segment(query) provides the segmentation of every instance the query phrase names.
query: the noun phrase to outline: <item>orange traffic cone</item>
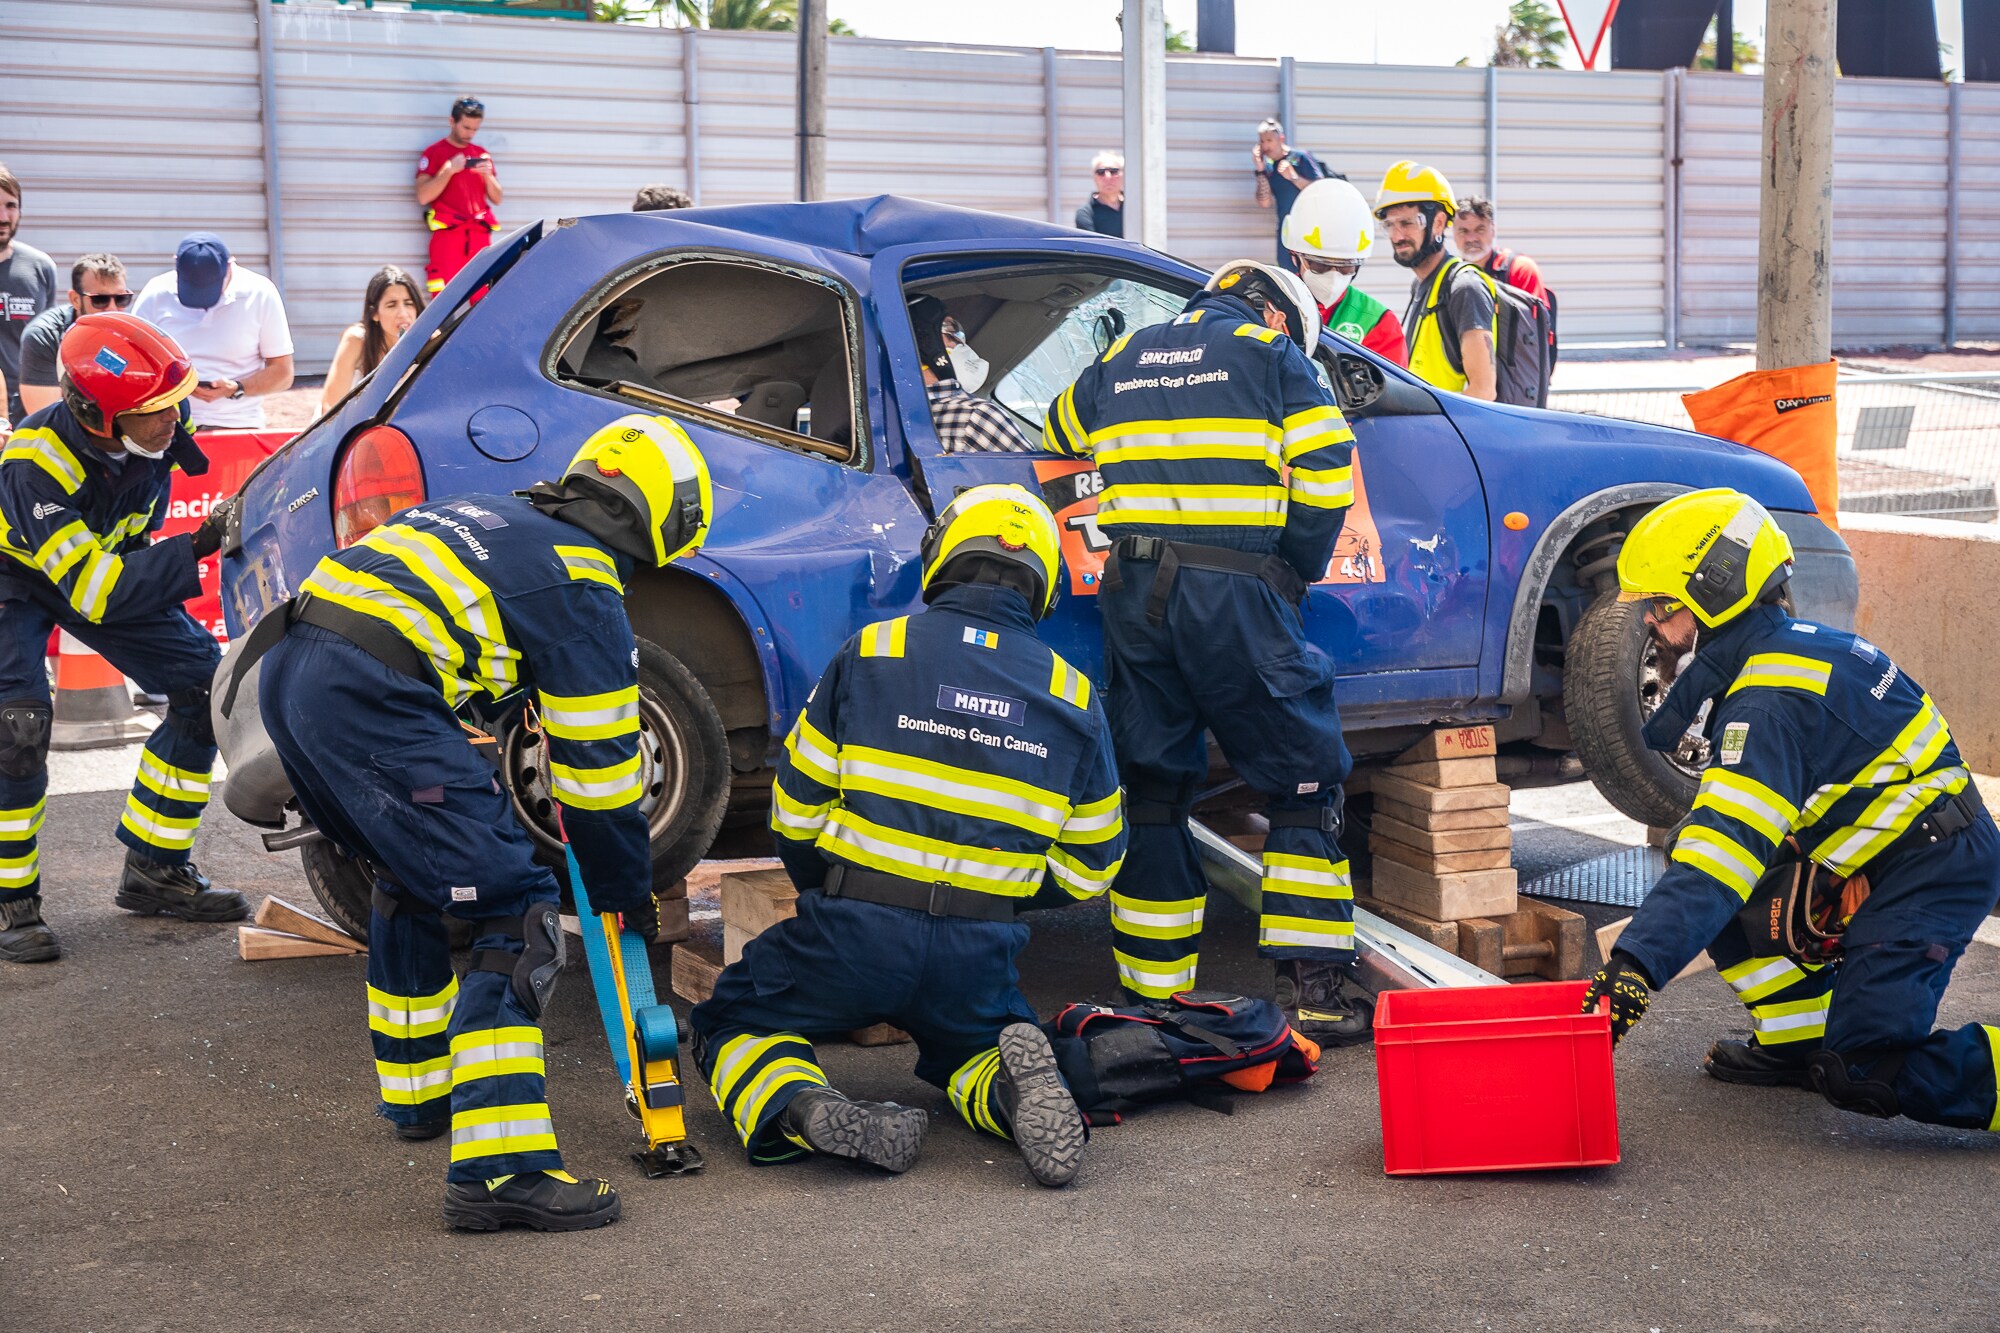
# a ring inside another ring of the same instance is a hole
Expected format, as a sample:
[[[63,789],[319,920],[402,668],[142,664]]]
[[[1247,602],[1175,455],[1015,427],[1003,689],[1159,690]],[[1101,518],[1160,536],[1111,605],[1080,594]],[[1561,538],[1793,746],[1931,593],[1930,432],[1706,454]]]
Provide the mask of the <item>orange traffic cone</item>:
[[[158,725],[157,717],[134,708],[130,687],[121,673],[65,630],[60,632],[55,685],[50,749],[66,751],[118,746],[144,740]]]

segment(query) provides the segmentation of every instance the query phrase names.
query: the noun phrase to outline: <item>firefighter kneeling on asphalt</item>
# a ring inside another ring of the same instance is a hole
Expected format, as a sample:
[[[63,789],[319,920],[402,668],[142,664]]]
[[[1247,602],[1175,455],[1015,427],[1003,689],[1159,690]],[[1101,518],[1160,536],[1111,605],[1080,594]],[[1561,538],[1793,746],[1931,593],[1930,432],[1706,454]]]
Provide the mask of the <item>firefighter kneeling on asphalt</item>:
[[[1299,276],[1248,260],[1221,267],[1178,317],[1117,340],[1049,407],[1044,444],[1058,453],[1094,457],[1103,481],[1096,522],[1113,544],[1100,595],[1108,662],[1107,700],[1132,828],[1130,853],[1111,897],[1117,969],[1125,991],[1145,1003],[1195,987],[1207,887],[1187,820],[1209,766],[1204,732],[1212,732],[1235,773],[1266,798],[1270,832],[1264,849],[1259,952],[1276,964],[1276,997],[1298,1032],[1322,1044],[1348,1044],[1368,1038],[1373,1003],[1355,980],[1350,867],[1338,844],[1342,783],[1352,767],[1333,699],[1334,663],[1302,633],[1301,606],[1309,586],[1323,576],[1353,494],[1352,434],[1310,357],[1318,342],[1319,307]]]
[[[285,607],[273,609],[251,634],[223,704],[227,712],[243,673],[268,649],[257,685],[262,717],[305,814],[321,832],[376,875],[368,954],[368,1011],[384,1114],[405,1140],[451,1134],[444,1217],[457,1228],[571,1230],[601,1226],[619,1217],[619,1197],[608,1182],[566,1174],[546,1099],[542,1016],[564,958],[557,883],[514,814],[490,763],[471,745],[455,711],[469,700],[532,690],[565,829],[594,908],[636,916],[655,912],[642,793],[637,649],[622,591],[634,564],[660,567],[700,546],[711,509],[708,468],[680,427],[666,419],[627,415],[590,436],[560,479],[511,496],[473,495],[435,499],[400,513],[352,547],[324,558]],[[455,979],[444,914],[474,923],[473,956],[463,986]]]
[[[1783,600],[1794,557],[1789,540],[1760,504],[1733,490],[1709,489],[1675,497],[1638,521],[1617,562],[1622,598],[1649,601],[1647,628],[1665,661],[1695,652],[1645,732],[1654,749],[1674,749],[1707,703],[1710,756],[1691,815],[1673,840],[1669,869],[1642,904],[1588,990],[1586,1012],[1608,997],[1615,1041],[1645,1014],[1650,997],[1705,947],[1751,1015],[1750,1039],[1715,1043],[1704,1068],[1723,1082],[1815,1088],[1838,1109],[2000,1131],[1995,1079],[2000,1027],[1979,1024],[1933,1032],[1938,1004],[1956,963],[2000,893],[2000,838],[1935,704],[1883,651],[1857,635],[1789,617]]]
[[[219,549],[223,515],[213,513],[194,534],[150,541],[168,498],[173,468],[201,476],[209,465],[185,427],[185,401],[197,385],[192,363],[171,338],[131,314],[103,313],[78,318],[60,348],[61,399],[21,421],[0,457],[0,589],[0,960],[24,963],[54,960],[61,952],[53,931],[42,921],[37,834],[43,822],[52,716],[45,658],[51,627],[60,626],[149,691],[166,695],[169,711],[145,744],[116,837],[129,848],[115,902],[128,911],[206,922],[235,921],[248,915],[242,895],[213,887],[188,860],[217,754],[209,714],[209,686],[221,650],[181,604],[200,593],[199,560]]]
[[[1124,856],[1125,831],[1108,727],[1087,678],[1039,640],[1035,627],[1055,600],[1060,566],[1058,530],[1045,504],[1020,486],[981,485],[958,494],[926,533],[920,553],[926,612],[868,625],[835,655],[787,739],[773,789],[771,823],[787,872],[799,890],[796,915],[754,938],[691,1016],[696,1060],[754,1164],[771,1164],[817,1151],[900,1173],[915,1164],[929,1119],[922,1109],[850,1099],[829,1086],[810,1041],[886,1020],[908,1030],[918,1046],[917,1076],[941,1089],[972,1128],[1013,1140],[1039,1184],[1064,1186],[1077,1174],[1087,1133],[1083,1118],[1059,1074],[1051,1045],[1019,990],[1015,961],[1030,932],[1014,915],[1044,888],[1063,901],[1104,893]]]

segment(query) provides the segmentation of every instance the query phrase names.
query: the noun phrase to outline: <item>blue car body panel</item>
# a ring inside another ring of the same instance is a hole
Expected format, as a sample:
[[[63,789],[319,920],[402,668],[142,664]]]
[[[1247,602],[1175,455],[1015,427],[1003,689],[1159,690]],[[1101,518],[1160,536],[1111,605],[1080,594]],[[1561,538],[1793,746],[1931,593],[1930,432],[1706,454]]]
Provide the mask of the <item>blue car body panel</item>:
[[[1193,291],[1203,274],[1144,247],[1048,225],[894,198],[587,217],[533,224],[486,251],[440,295],[373,377],[335,411],[270,460],[243,489],[241,547],[224,558],[224,608],[234,635],[293,592],[315,562],[334,548],[331,509],[340,450],[361,427],[385,421],[409,435],[421,455],[427,494],[515,490],[556,474],[591,430],[640,406],[613,394],[558,381],[547,372],[559,339],[614,278],[642,264],[717,255],[779,265],[811,275],[843,295],[856,348],[864,445],[851,464],[777,446],[688,415],[681,418],[715,475],[716,514],[705,551],[681,566],[725,595],[757,649],[774,745],[839,645],[866,622],[912,611],[919,603],[917,556],[930,500],[982,481],[1036,482],[1035,455],[941,455],[932,428],[902,290],[909,268],[960,273],[1011,262],[1085,259],[1132,270],[1163,289]],[[1360,415],[1354,422],[1363,484],[1378,539],[1379,580],[1315,587],[1304,611],[1308,633],[1340,663],[1342,716],[1353,730],[1503,715],[1510,623],[1539,538],[1550,522],[1595,494],[1641,481],[1669,488],[1732,484],[1775,510],[1812,510],[1803,482],[1786,466],[1734,445],[1685,432],[1568,414],[1507,408],[1442,394],[1436,410],[1414,415]],[[1047,629],[1053,647],[1101,679],[1102,648],[1093,596],[1064,596]],[[1428,395],[1408,374],[1345,342],[1339,348]],[[448,320],[459,321],[407,385],[405,374]],[[1529,516],[1522,532],[1503,525],[1510,511]]]

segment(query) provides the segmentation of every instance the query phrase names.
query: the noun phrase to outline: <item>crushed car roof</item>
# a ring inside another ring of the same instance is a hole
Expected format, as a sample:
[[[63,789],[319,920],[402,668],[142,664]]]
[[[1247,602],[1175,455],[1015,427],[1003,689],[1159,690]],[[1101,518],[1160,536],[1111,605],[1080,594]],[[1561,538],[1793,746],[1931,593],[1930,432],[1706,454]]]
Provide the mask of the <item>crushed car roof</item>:
[[[1056,239],[1076,234],[1071,227],[937,204],[891,194],[873,197],[805,203],[740,205],[667,211],[641,215],[666,221],[695,223],[762,235],[822,249],[867,257],[901,245],[945,241]]]

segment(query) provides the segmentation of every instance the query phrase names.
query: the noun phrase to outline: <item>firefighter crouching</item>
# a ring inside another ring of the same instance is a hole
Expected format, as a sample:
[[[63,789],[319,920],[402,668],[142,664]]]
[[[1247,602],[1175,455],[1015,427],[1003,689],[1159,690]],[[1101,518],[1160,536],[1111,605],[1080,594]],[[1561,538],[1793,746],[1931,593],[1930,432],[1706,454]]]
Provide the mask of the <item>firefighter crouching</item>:
[[[755,937],[691,1016],[697,1062],[754,1164],[825,1152],[900,1173],[915,1163],[928,1123],[923,1110],[850,1099],[829,1086],[811,1041],[886,1020],[910,1032],[918,1047],[917,1076],[941,1089],[972,1127],[1014,1141],[1038,1183],[1064,1186],[1079,1170],[1086,1128],[1018,982],[1015,961],[1030,932],[1014,915],[1045,886],[1076,900],[1102,894],[1116,875],[1126,842],[1108,726],[1087,678],[1039,640],[1035,627],[1054,601],[1060,567],[1056,526],[1044,503],[1019,486],[980,485],[959,494],[930,527],[922,546],[924,613],[869,625],[839,650],[787,739],[773,790],[771,827],[798,894],[797,915]]]
[[[219,647],[181,604],[200,593],[199,560],[219,549],[222,514],[212,514],[194,534],[152,541],[168,500],[173,468],[201,476],[209,465],[184,425],[185,402],[197,384],[193,365],[171,338],[131,314],[105,313],[79,317],[60,348],[61,400],[23,419],[0,454],[0,714],[0,960],[25,963],[55,960],[61,948],[42,916],[37,836],[43,822],[52,713],[44,658],[52,626],[72,634],[147,691],[167,697],[167,716],[145,744],[116,836],[128,849],[115,902],[126,910],[199,922],[235,921],[248,915],[242,895],[214,887],[188,860],[217,756],[207,703]]]
[[[619,1217],[619,1198],[609,1183],[566,1174],[546,1099],[541,1018],[564,958],[557,887],[486,760],[469,743],[454,710],[466,702],[532,691],[566,832],[595,908],[641,915],[655,910],[642,791],[637,651],[622,588],[634,564],[660,566],[700,546],[711,505],[707,466],[680,428],[667,419],[628,415],[591,435],[560,480],[512,495],[443,497],[402,512],[352,547],[322,559],[293,602],[271,612],[253,631],[236,678],[268,647],[258,685],[261,714],[306,816],[376,875],[368,954],[368,1012],[384,1115],[403,1139],[452,1135],[444,1214],[450,1225],[486,1231],[510,1224],[559,1231],[601,1226]],[[454,975],[443,913],[474,923],[472,963],[461,986]]]
[[[1323,576],[1352,496],[1352,434],[1311,360],[1319,331],[1318,305],[1297,275],[1247,260],[1221,267],[1180,316],[1119,339],[1052,403],[1044,445],[1063,454],[1094,457],[1104,483],[1096,521],[1113,545],[1100,595],[1108,662],[1107,700],[1132,829],[1130,854],[1112,895],[1117,970],[1126,991],[1145,1002],[1195,987],[1206,889],[1187,819],[1208,765],[1204,731],[1212,732],[1233,769],[1266,799],[1270,830],[1263,857],[1260,952],[1275,962],[1277,999],[1298,1031],[1322,1043],[1345,1044],[1368,1036],[1373,1005],[1353,980],[1354,943],[1350,867],[1338,844],[1342,782],[1352,767],[1333,699],[1334,665],[1303,633],[1300,607],[1308,587]]]
[[[1750,1040],[1717,1042],[1704,1067],[1725,1082],[1813,1087],[1839,1109],[1954,1126],[2000,1130],[1995,1074],[2000,1026],[1972,1024],[1951,1032],[1931,1029],[1954,965],[2000,893],[2000,838],[1935,704],[1883,651],[1857,635],[1789,617],[1781,603],[1794,558],[1788,538],[1759,504],[1730,489],[1710,489],[1675,497],[1636,523],[1618,560],[1622,597],[1651,600],[1647,624],[1665,659],[1696,652],[1645,733],[1655,749],[1671,749],[1708,703],[1710,757],[1692,813],[1673,843],[1668,872],[1647,897],[1589,990],[1586,1011],[1608,996],[1617,1039],[1644,1014],[1650,995],[1705,947],[1751,1014]]]

